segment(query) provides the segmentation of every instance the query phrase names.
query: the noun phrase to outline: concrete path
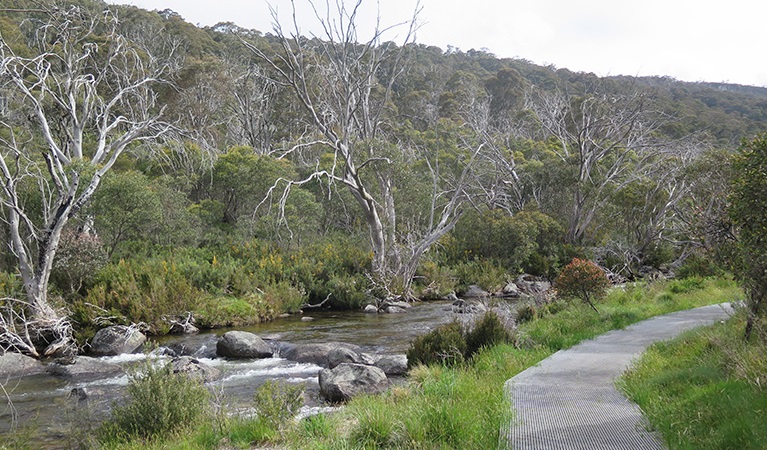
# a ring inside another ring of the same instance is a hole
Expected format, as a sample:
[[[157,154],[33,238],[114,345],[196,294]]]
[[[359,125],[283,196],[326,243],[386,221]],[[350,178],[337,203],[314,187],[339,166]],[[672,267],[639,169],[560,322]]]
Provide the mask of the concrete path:
[[[673,338],[683,331],[727,318],[733,312],[729,303],[682,311],[646,320],[621,330],[615,330],[557,353],[508,380],[505,387],[515,411],[512,423],[502,430],[502,438],[515,450],[571,449],[600,450],[624,449],[628,450],[663,449],[665,445],[657,434],[649,431],[638,406],[626,399],[614,386],[614,380],[652,343]]]

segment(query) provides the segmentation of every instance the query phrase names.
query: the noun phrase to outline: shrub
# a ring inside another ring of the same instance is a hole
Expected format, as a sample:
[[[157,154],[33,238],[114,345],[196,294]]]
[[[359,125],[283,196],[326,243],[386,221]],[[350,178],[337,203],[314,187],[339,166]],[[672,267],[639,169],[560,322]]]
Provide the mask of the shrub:
[[[517,310],[517,314],[516,319],[517,323],[524,323],[529,322],[533,320],[537,317],[537,311],[535,306],[531,304],[526,304],[520,306]]]
[[[497,291],[505,282],[509,277],[507,270],[489,260],[479,260],[475,261],[470,261],[459,264],[454,268],[455,274],[458,279],[458,291],[464,290],[470,285],[475,284],[489,292]]]
[[[676,270],[676,275],[681,278],[696,277],[708,277],[719,276],[723,274],[722,268],[718,266],[712,257],[708,257],[704,255],[696,253],[687,258],[679,269]]]
[[[266,421],[274,427],[279,428],[297,415],[303,403],[303,398],[304,384],[292,384],[282,381],[268,380],[256,390],[254,399],[256,412],[261,419]]]
[[[503,343],[508,343],[512,341],[512,336],[506,328],[497,314],[492,311],[487,311],[472,327],[466,334],[466,349],[465,358],[470,358],[481,349]]]
[[[593,302],[604,297],[609,286],[610,282],[604,271],[597,266],[594,262],[577,258],[574,258],[571,263],[564,267],[555,281],[555,285],[560,295],[567,297],[572,297],[579,298],[590,306],[594,311],[599,312]]]
[[[272,305],[274,309],[291,314],[298,312],[307,301],[306,294],[301,290],[295,287],[288,282],[284,281],[266,286],[263,296],[267,304]]]
[[[426,334],[418,337],[413,341],[407,353],[408,365],[412,367],[420,363],[425,365],[434,364],[455,365],[463,362],[466,351],[466,341],[462,325],[459,322],[455,321],[438,327]]]
[[[51,282],[67,294],[83,293],[91,285],[95,274],[107,263],[107,255],[98,237],[87,233],[68,230],[62,233],[60,244],[53,263],[51,277]]]
[[[449,366],[459,364],[472,358],[480,349],[502,343],[512,342],[512,337],[497,314],[492,311],[488,311],[468,329],[464,328],[462,324],[456,321],[438,327],[426,334],[416,338],[411,345],[407,353],[408,365],[412,367],[418,364],[443,364]]]
[[[131,374],[128,389],[129,398],[126,404],[114,407],[111,418],[101,426],[99,433],[101,442],[118,442],[139,439],[147,439],[165,436],[193,425],[210,415],[210,396],[208,390],[198,381],[190,377],[173,373],[169,365],[155,367],[148,363],[141,371]]]

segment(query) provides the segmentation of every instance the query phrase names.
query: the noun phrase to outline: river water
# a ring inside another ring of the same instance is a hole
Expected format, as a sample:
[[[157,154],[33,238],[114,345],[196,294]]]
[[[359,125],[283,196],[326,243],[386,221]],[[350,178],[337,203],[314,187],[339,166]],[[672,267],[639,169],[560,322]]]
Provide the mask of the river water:
[[[47,375],[37,375],[20,379],[0,380],[10,396],[11,406],[0,397],[0,434],[7,434],[15,417],[18,426],[30,430],[36,446],[42,449],[65,448],[65,436],[70,435],[75,428],[81,429],[106,417],[112,405],[123,398],[128,376],[124,375],[87,382],[66,380]],[[340,312],[310,311],[304,314],[281,318],[272,322],[237,329],[254,333],[265,339],[287,344],[341,342],[362,346],[363,352],[374,354],[405,353],[413,339],[440,324],[452,320],[455,316],[450,310],[450,303],[440,302],[418,303],[403,314],[367,314],[360,312]],[[199,360],[224,372],[222,378],[210,385],[214,393],[226,406],[227,411],[246,413],[256,388],[267,380],[276,379],[305,384],[307,404],[303,412],[308,413],[324,406],[317,399],[319,366],[288,361],[277,354],[272,358],[249,360],[231,360],[213,357],[217,337],[231,329],[222,329],[191,336],[165,336],[154,340],[159,349],[150,354],[135,354],[100,358],[106,361],[117,363],[128,369],[148,360],[161,365],[169,358],[158,355],[164,347],[177,348],[182,345],[199,350]],[[90,394],[87,402],[79,401],[68,394],[75,388],[84,388]]]

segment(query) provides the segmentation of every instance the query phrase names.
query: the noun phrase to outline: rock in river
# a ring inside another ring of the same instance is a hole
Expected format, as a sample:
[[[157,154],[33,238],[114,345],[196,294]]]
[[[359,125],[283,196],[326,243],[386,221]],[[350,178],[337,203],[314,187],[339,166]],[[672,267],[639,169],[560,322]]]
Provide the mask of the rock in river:
[[[7,353],[0,355],[0,383],[7,378],[12,378],[38,374],[45,373],[45,367],[37,360],[31,357],[20,354],[19,353],[7,352]]]
[[[366,365],[347,363],[342,363],[332,369],[323,369],[319,374],[319,383],[321,396],[331,402],[339,402],[347,400],[356,395],[363,394],[372,394],[381,392],[387,388],[389,384],[384,371],[376,367]]]
[[[273,355],[272,348],[263,340],[258,336],[252,333],[240,331],[229,331],[219,338],[216,348],[219,356],[235,358],[267,358]]]
[[[86,381],[93,380],[115,376],[123,373],[123,369],[119,365],[103,361],[99,359],[85,356],[78,356],[68,360],[49,364],[46,369],[49,374],[68,379],[72,379],[78,381]]]
[[[285,352],[285,358],[292,361],[303,363],[308,363],[318,365],[324,367],[330,367],[330,354],[335,350],[339,348],[344,348],[350,350],[355,353],[359,353],[361,347],[351,344],[333,342],[328,343],[319,343],[299,344]]]
[[[382,369],[387,376],[402,376],[406,374],[408,370],[408,362],[406,354],[397,354],[395,355],[384,355],[377,359],[374,365],[379,368]]]
[[[205,364],[194,358],[187,356],[182,356],[173,359],[170,364],[172,368],[173,373],[177,373],[184,374],[192,378],[198,379],[206,383],[217,380],[221,375],[221,371]]]
[[[90,344],[90,354],[96,356],[112,356],[124,353],[132,353],[141,348],[146,341],[146,336],[138,330],[134,328],[120,325],[106,327],[100,330],[95,334]]]

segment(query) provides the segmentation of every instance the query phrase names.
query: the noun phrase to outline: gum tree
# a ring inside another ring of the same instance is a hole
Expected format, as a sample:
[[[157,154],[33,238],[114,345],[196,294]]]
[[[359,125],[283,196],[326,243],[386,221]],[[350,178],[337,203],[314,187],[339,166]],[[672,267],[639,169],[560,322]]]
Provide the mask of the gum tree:
[[[62,3],[41,4],[41,9],[28,15],[20,26],[25,43],[13,42],[0,35],[0,171],[2,216],[10,237],[8,244],[17,262],[26,298],[6,307],[0,328],[2,344],[34,355],[55,353],[72,346],[71,329],[65,313],[56,308],[48,296],[49,278],[62,233],[69,222],[90,200],[103,178],[126,149],[137,143],[156,140],[170,131],[172,127],[162,120],[163,110],[157,103],[156,85],[166,82],[174,66],[169,56],[174,52],[155,41],[150,49],[126,38],[120,31],[119,21],[113,10],[70,5]],[[21,44],[27,50],[22,54],[15,51]],[[163,58],[157,54],[156,49],[162,49]]]
[[[743,143],[740,153],[736,158],[733,165],[734,177],[730,199],[730,214],[738,233],[739,258],[735,266],[736,272],[746,288],[748,316],[745,334],[746,339],[750,339],[758,319],[765,315],[765,300],[767,296],[767,134],[761,134],[752,140]]]
[[[468,176],[479,147],[468,147],[464,167],[454,171],[452,180],[444,184],[446,172],[433,158],[425,159],[414,156],[422,150],[401,142],[393,142],[386,132],[392,128],[390,120],[394,85],[404,71],[406,51],[414,36],[418,4],[412,19],[398,26],[385,28],[376,23],[367,39],[363,39],[358,24],[364,2],[314,2],[307,0],[307,9],[313,12],[316,26],[321,32],[316,36],[302,36],[296,17],[296,4],[292,1],[292,29],[284,29],[273,9],[275,42],[268,48],[243,41],[270,70],[277,85],[292,92],[304,112],[306,131],[301,141],[294,149],[294,154],[300,152],[309,172],[302,180],[281,180],[272,191],[283,185],[282,205],[292,186],[301,186],[316,180],[325,180],[331,192],[338,187],[346,189],[354,199],[369,230],[375,280],[388,289],[394,279],[400,279],[403,291],[407,294],[417,262],[427,250],[454,226],[465,198]],[[431,180],[426,224],[415,233],[403,231],[398,222],[395,192],[401,187],[396,184],[396,165],[414,158],[425,161]],[[395,29],[404,31],[399,45],[383,40]]]

